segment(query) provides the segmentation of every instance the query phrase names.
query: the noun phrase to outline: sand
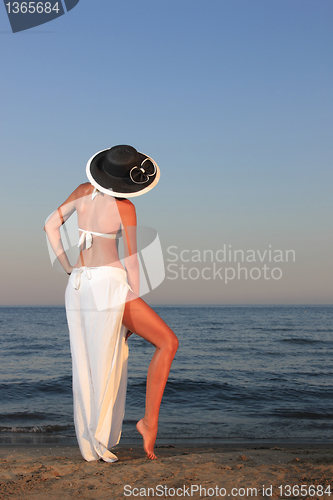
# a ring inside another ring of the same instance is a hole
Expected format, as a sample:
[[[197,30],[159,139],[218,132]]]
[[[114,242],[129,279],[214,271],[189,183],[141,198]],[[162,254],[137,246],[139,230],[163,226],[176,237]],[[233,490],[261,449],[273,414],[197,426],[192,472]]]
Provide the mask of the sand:
[[[77,446],[51,445],[0,445],[1,470],[0,475],[0,499],[39,500],[95,499],[106,500],[133,498],[248,498],[297,498],[314,499],[333,498],[333,484],[331,491],[329,486],[332,481],[333,463],[333,452],[329,446],[315,444],[309,445],[293,445],[287,444],[278,446],[230,444],[188,445],[164,445],[156,448],[157,460],[151,461],[147,459],[139,446],[120,446],[114,449],[120,461],[112,464],[99,461],[89,463],[83,460]],[[303,495],[297,496],[297,489],[289,490],[288,485],[307,485],[302,489]],[[321,485],[326,493],[322,494],[321,489],[309,489],[310,485]]]

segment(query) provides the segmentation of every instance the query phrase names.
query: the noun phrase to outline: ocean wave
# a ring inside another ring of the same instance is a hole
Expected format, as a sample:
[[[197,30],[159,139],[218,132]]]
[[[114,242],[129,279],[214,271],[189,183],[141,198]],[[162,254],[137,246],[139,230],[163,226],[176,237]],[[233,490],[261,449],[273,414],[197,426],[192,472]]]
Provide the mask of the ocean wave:
[[[269,413],[269,415],[277,416],[281,418],[290,418],[312,420],[317,420],[326,419],[333,420],[333,413],[323,411],[323,412],[306,411],[287,409],[276,409]]]
[[[43,433],[59,433],[67,431],[71,431],[74,429],[73,425],[60,425],[51,425],[21,426],[14,427],[6,426],[0,426],[0,433],[36,433],[38,434]]]
[[[279,339],[279,342],[287,343],[300,344],[321,344],[319,343],[327,344],[331,344],[332,342],[333,341],[328,341],[316,339],[297,338],[293,337],[294,338],[287,338]]]
[[[2,399],[10,397],[21,397],[26,398],[27,395],[32,396],[46,393],[63,394],[70,394],[72,391],[72,378],[70,374],[56,378],[44,380],[12,382],[4,383],[0,384],[0,398]]]
[[[274,332],[278,332],[297,331],[297,329],[295,328],[274,328],[270,326],[266,326],[268,327],[254,327],[250,329],[253,330],[257,330],[266,331],[267,333]]]
[[[37,421],[35,422],[44,421],[59,421],[63,416],[60,414],[49,412],[50,413],[45,412],[31,411],[19,411],[17,412],[9,412],[0,414],[0,422],[6,423],[11,422],[17,422],[21,424],[26,421]]]
[[[296,399],[302,401],[331,400],[332,394],[329,386],[322,386],[308,387],[305,383],[295,387],[291,387],[285,384],[281,387],[282,379],[277,378],[274,379],[281,384],[272,391],[272,386],[268,382],[267,386],[247,385],[201,381],[195,381],[186,379],[178,380],[169,380],[166,386],[163,401],[165,405],[177,405],[193,407],[200,405],[208,409],[217,404],[232,402],[245,406],[252,403],[269,404],[279,401],[288,401],[292,402]],[[128,400],[129,404],[135,404],[145,399],[146,382],[143,378],[140,382],[129,384],[128,391]]]

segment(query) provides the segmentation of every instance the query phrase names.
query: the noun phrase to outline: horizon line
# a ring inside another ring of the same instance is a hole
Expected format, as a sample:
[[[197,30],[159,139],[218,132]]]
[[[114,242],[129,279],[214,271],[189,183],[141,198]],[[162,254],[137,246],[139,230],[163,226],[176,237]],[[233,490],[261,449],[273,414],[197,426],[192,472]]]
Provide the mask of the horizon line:
[[[285,303],[287,304],[147,304],[151,307],[288,307],[332,307],[333,304],[329,303],[301,304],[291,304]],[[0,308],[11,307],[64,307],[65,309],[65,304],[18,304],[10,304],[6,305],[0,305]]]

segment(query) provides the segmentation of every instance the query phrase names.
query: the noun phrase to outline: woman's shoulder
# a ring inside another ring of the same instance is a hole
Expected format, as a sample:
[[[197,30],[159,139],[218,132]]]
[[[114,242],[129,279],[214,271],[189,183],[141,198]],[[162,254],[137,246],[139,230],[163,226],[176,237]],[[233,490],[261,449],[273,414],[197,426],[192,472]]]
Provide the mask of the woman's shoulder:
[[[129,200],[124,198],[116,198],[117,205],[121,219],[122,219],[123,223],[135,224],[136,222],[136,212],[134,204]]]
[[[80,184],[68,197],[62,205],[66,205],[72,203],[73,205],[73,202],[75,207],[76,205],[77,200],[89,194],[89,189],[91,193],[92,192],[91,187],[92,189],[92,185],[88,182],[89,183]]]
[[[135,207],[134,205],[129,199],[125,198],[116,198],[117,204],[120,206],[124,207],[124,209],[132,210],[134,209],[135,211]]]
[[[90,194],[94,189],[94,188],[90,182],[86,182],[81,184],[75,190],[79,196],[85,196]]]
[[[88,182],[81,184],[73,191],[68,199],[69,200],[76,202],[79,200],[92,193],[94,188],[89,182]]]

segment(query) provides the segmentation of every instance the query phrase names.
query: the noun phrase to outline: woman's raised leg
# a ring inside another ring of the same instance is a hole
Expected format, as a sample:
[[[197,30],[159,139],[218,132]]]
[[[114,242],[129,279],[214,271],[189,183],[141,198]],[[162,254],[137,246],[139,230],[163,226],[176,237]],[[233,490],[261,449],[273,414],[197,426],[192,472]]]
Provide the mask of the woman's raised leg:
[[[173,332],[151,307],[142,300],[129,291],[128,294],[123,317],[123,323],[126,328],[132,332],[134,332],[154,345],[156,349],[149,366],[147,377],[145,417],[137,423],[137,429],[143,437],[144,445],[144,449],[148,457],[152,459],[156,458],[154,451],[154,446],[157,434],[159,411],[162,398],[172,362],[178,347],[178,340],[176,336]]]

